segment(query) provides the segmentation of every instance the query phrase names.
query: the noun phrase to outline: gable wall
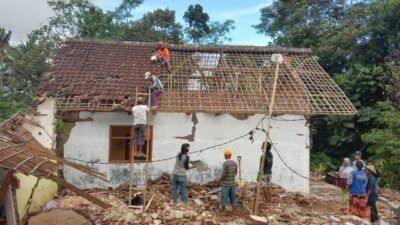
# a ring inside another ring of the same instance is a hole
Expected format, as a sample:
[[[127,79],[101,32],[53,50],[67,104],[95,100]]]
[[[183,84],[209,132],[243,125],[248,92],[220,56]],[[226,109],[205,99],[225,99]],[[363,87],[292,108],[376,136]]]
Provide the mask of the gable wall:
[[[129,180],[129,166],[125,164],[108,164],[108,150],[109,126],[132,124],[132,116],[123,112],[80,112],[80,119],[89,117],[94,120],[76,122],[64,147],[64,156],[68,159],[78,159],[86,161],[97,162],[102,164],[92,163],[88,164],[107,174],[109,182],[106,183],[68,167],[64,168],[64,175],[69,182],[80,187],[85,188],[104,186],[115,186]],[[157,113],[154,118],[153,155],[153,160],[163,159],[176,155],[180,148],[181,144],[188,141],[177,137],[184,137],[192,134],[193,127],[195,127],[194,142],[189,142],[193,151],[224,142],[242,135],[254,128],[263,115],[253,115],[244,120],[237,119],[228,114],[218,115],[202,113],[196,113],[197,125],[192,122],[192,115],[181,113]],[[257,174],[261,152],[260,146],[264,139],[263,133],[259,132],[254,135],[255,142],[251,143],[247,137],[241,139],[218,148],[189,155],[192,160],[202,159],[210,167],[209,171],[200,173],[194,170],[188,172],[188,178],[195,182],[207,182],[220,176],[222,163],[224,162],[223,149],[230,148],[234,151],[233,159],[237,159],[238,155],[242,156],[242,176],[245,181],[255,181]],[[292,168],[305,176],[309,176],[309,129],[303,116],[293,115],[283,115],[274,119],[271,137],[281,155]],[[274,161],[272,181],[291,191],[309,192],[309,181],[292,173],[282,162],[273,150]],[[172,172],[175,160],[159,162],[149,164],[149,173],[152,178],[157,178],[162,172]],[[135,171],[143,172],[142,165],[136,165]],[[297,120],[295,121],[281,121],[283,120]]]

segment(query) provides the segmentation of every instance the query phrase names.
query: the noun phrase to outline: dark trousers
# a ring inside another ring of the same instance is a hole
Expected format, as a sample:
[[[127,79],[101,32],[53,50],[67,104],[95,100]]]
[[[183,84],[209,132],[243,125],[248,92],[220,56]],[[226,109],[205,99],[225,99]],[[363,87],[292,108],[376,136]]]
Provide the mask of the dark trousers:
[[[371,222],[375,222],[379,220],[378,212],[377,209],[376,205],[376,201],[372,200],[368,200],[368,204],[370,207],[371,211],[371,215],[370,220]]]

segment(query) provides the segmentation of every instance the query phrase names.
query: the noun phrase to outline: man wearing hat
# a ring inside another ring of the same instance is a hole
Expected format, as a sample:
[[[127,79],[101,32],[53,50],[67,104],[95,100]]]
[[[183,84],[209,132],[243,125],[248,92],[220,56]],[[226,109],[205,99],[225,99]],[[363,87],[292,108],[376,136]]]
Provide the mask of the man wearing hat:
[[[153,112],[156,112],[158,108],[158,99],[159,95],[163,92],[163,85],[161,81],[156,75],[152,75],[150,72],[146,72],[145,75],[145,80],[148,81],[149,81],[149,87],[151,90],[151,97],[150,95],[151,101],[151,107]]]
[[[358,161],[362,162],[363,164],[363,169],[365,166],[365,162],[360,158],[362,158],[362,154],[361,151],[356,151],[354,157],[355,159],[352,164],[353,170],[356,170],[357,169],[356,164]]]
[[[223,164],[222,173],[222,175],[220,179],[220,183],[222,184],[221,195],[221,208],[224,209],[228,204],[228,202],[232,205],[233,209],[236,205],[236,190],[235,177],[237,173],[238,169],[238,165],[235,161],[231,159],[232,155],[232,151],[228,149],[224,151],[224,156],[226,160]]]
[[[368,177],[366,189],[367,193],[368,201],[368,206],[369,204],[371,211],[370,220],[371,224],[379,221],[378,210],[377,212],[376,201],[378,200],[378,196],[377,183],[376,176],[377,172],[374,166],[375,165],[367,165],[365,168]]]

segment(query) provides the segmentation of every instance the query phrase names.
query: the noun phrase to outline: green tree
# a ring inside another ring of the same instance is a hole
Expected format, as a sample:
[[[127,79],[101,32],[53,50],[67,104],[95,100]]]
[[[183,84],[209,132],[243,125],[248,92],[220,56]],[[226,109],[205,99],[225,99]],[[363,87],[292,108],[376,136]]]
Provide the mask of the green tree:
[[[124,28],[122,40],[137,41],[155,41],[164,40],[172,42],[180,42],[182,39],[182,26],[175,21],[175,11],[167,8],[165,9],[158,9],[148,13],[144,14],[142,18],[136,21],[131,22],[131,26],[125,26]]]
[[[203,8],[201,5],[197,4],[195,5],[190,5],[185,13],[183,17],[188,26],[186,29],[187,34],[190,39],[195,43],[199,43],[203,37],[207,35],[210,31],[210,28],[208,24],[210,19],[208,14],[204,12],[203,13]]]
[[[52,32],[56,33],[60,38],[73,37],[79,37],[79,28],[78,23],[79,19],[84,13],[89,11],[91,7],[96,7],[92,3],[87,0],[71,0],[67,1],[61,0],[48,0],[48,4],[52,9],[55,15],[50,18],[49,24]]]
[[[376,117],[377,126],[362,135],[362,139],[369,145],[368,149],[374,154],[374,158],[378,166],[383,173],[384,178],[390,186],[395,188],[400,189],[400,178],[399,180],[400,168],[399,166],[400,162],[400,111],[391,104],[388,100],[384,102],[378,102],[376,108],[368,108]]]
[[[203,7],[198,4],[194,5],[190,5],[184,15],[183,17],[188,26],[184,29],[186,34],[187,39],[195,43],[205,43],[220,44],[225,41],[229,41],[231,40],[228,36],[230,31],[234,29],[234,20],[227,20],[222,23],[214,21],[210,21],[209,15],[205,12],[203,12]]]
[[[77,30],[79,37],[87,38],[87,37],[91,38],[102,39],[117,39],[121,34],[118,24],[117,26],[113,21],[113,13],[104,14],[100,8],[92,6],[87,9],[89,10],[77,15]]]
[[[3,70],[3,66],[5,55],[6,48],[9,46],[9,41],[11,37],[11,31],[6,31],[6,29],[2,28],[0,28],[0,93],[2,97],[4,93],[3,76],[4,72]]]
[[[344,91],[359,111],[359,115],[344,117],[312,117],[312,126],[318,130],[314,142],[315,151],[327,153],[338,158],[346,156],[372,141],[371,130],[380,129],[387,124],[378,119],[376,115],[389,115],[381,112],[388,111],[389,107],[383,107],[381,101],[393,106],[390,111],[395,111],[399,101],[399,82],[398,63],[400,48],[400,2],[396,0],[379,1],[375,0],[341,1],[278,0],[268,7],[261,9],[260,23],[254,26],[258,32],[273,38],[274,44],[286,46],[311,48],[325,70],[331,75]],[[367,148],[366,157],[383,156],[371,148]],[[393,113],[387,123],[396,123],[396,117]],[[400,176],[399,170],[386,171],[392,175]],[[384,147],[384,139],[380,139],[380,144]],[[393,138],[394,134],[387,137]]]
[[[128,23],[132,18],[132,11],[143,3],[144,0],[123,0],[113,13],[116,20],[120,23]]]

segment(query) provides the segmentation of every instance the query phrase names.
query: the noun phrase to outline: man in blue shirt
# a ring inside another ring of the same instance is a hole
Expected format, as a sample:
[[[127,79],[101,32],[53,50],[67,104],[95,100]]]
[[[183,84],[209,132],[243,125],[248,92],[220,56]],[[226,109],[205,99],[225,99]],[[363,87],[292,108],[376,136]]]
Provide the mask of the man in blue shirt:
[[[371,210],[371,214],[370,219],[371,223],[375,223],[379,220],[378,211],[377,212],[376,202],[378,199],[377,183],[376,174],[377,173],[375,168],[373,165],[369,165],[365,167],[368,177],[367,187],[366,188],[368,200],[368,205],[370,206]]]

